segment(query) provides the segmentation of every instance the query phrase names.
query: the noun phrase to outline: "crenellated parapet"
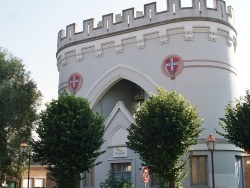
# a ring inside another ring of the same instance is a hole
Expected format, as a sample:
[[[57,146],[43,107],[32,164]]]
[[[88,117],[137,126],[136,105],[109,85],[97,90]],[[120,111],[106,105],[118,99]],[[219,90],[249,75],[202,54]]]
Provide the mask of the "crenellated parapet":
[[[192,0],[192,7],[181,7],[181,0],[167,0],[167,10],[165,11],[157,12],[156,2],[150,3],[144,5],[144,12],[135,12],[134,8],[123,10],[121,14],[116,15],[112,14],[103,15],[102,20],[97,25],[94,19],[88,19],[83,21],[83,27],[82,31],[77,31],[77,25],[75,24],[67,25],[66,30],[61,30],[58,34],[58,44],[57,46],[58,52],[67,47],[89,41],[106,38],[112,36],[144,29],[176,22],[187,21],[205,21],[216,22],[224,24],[234,29],[234,12],[231,6],[226,7],[225,1],[220,0],[216,0],[213,8],[208,8],[205,0]],[[211,37],[213,37],[213,32],[211,32]]]

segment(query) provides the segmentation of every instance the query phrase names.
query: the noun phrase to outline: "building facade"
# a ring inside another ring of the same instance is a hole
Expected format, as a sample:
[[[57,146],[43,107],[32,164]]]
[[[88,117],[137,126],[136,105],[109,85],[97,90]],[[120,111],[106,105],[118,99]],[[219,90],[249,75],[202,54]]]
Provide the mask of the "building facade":
[[[182,95],[198,108],[200,117],[204,120],[202,125],[205,129],[199,138],[198,144],[192,147],[191,173],[183,182],[183,188],[196,187],[212,187],[212,173],[211,156],[206,145],[206,139],[211,133],[216,139],[216,149],[214,153],[214,162],[215,184],[218,188],[244,188],[242,161],[242,150],[229,143],[216,133],[215,129],[221,130],[218,125],[219,119],[224,116],[224,110],[226,105],[237,97],[237,75],[235,67],[235,55],[237,44],[237,33],[235,28],[233,8],[221,0],[214,0],[214,8],[208,8],[205,0],[192,0],[192,7],[181,7],[181,0],[166,0],[167,6],[167,11],[158,12],[155,2],[144,5],[144,11],[136,11],[132,8],[123,10],[121,14],[111,14],[103,15],[102,20],[96,24],[94,19],[83,20],[83,30],[77,31],[76,24],[67,25],[66,30],[61,30],[58,35],[57,58],[57,63],[59,74],[59,93],[65,90],[74,94],[88,99],[92,108],[104,117],[105,133],[104,137],[105,141],[101,149],[107,151],[96,160],[103,163],[81,175],[89,177],[82,183],[82,187],[97,187],[107,178],[107,174],[111,172],[118,177],[123,176],[129,179],[136,188],[144,188],[141,178],[141,162],[138,155],[128,148],[126,144],[128,134],[127,129],[134,121],[134,114],[144,100],[148,99],[152,93],[156,93],[156,87],[161,86],[170,91],[174,90]],[[153,187],[155,183],[151,177],[148,187]]]
[[[21,188],[28,188],[28,179],[29,181],[29,187],[32,188],[43,188],[47,187],[46,184],[47,180],[46,176],[48,171],[47,171],[46,167],[39,164],[35,163],[32,161],[31,160],[30,171],[28,175],[28,168],[22,175]],[[47,188],[52,188],[50,187],[49,187]]]
[[[243,164],[244,172],[244,180],[245,180],[244,182],[245,188],[250,188],[250,178],[249,180],[250,174],[250,156],[249,154],[245,154],[245,156],[243,158],[244,166]]]

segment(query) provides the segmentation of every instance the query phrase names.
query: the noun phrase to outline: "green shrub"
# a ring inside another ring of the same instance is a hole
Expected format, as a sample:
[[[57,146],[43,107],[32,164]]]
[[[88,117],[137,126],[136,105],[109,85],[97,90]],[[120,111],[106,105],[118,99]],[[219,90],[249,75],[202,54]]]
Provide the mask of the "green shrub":
[[[128,181],[128,180],[122,177],[118,179],[119,178],[113,177],[115,176],[111,173],[110,173],[106,176],[108,176],[106,180],[105,181],[100,183],[100,188],[134,188],[133,184],[129,182]]]

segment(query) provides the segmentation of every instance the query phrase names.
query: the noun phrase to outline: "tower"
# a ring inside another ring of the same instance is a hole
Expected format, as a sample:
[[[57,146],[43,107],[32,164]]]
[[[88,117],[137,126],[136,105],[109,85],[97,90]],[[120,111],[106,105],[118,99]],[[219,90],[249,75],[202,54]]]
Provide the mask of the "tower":
[[[92,170],[96,173],[88,175],[87,185],[98,188],[100,183],[104,181],[108,172],[112,169],[117,176],[121,174],[129,178],[136,188],[143,187],[140,176],[141,162],[136,154],[126,147],[127,135],[127,129],[134,120],[133,115],[141,103],[156,91],[156,86],[161,86],[168,90],[175,90],[197,106],[200,116],[204,121],[202,125],[205,129],[200,137],[197,145],[192,147],[193,155],[196,162],[192,168],[197,168],[196,174],[192,174],[183,181],[183,187],[189,187],[203,185],[207,186],[211,185],[211,165],[210,154],[207,149],[206,139],[209,134],[213,134],[217,141],[216,149],[214,153],[216,186],[237,187],[236,173],[240,174],[235,167],[235,163],[242,154],[242,150],[226,142],[223,138],[216,134],[214,128],[219,129],[218,125],[219,119],[224,116],[224,109],[227,103],[235,98],[237,93],[235,62],[234,58],[237,45],[236,37],[237,35],[234,22],[234,12],[231,6],[227,7],[224,1],[218,0],[214,1],[214,8],[208,8],[205,0],[192,0],[192,7],[181,7],[181,0],[167,0],[167,11],[157,12],[155,2],[144,5],[144,11],[140,12],[130,9],[123,10],[121,14],[105,14],[95,28],[95,19],[83,20],[83,31],[77,32],[75,24],[68,25],[66,31],[62,30],[58,33],[57,63],[59,74],[59,92],[66,90],[89,100],[92,108],[104,116],[105,132],[105,142],[101,148],[107,152],[99,157],[98,161],[104,162]]]

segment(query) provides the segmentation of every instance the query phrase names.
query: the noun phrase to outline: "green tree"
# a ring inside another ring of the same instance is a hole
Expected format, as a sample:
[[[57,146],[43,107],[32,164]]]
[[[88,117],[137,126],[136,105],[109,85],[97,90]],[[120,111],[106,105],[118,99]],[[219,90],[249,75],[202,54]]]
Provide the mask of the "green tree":
[[[21,60],[16,57],[12,55],[6,50],[0,49],[0,184],[7,177],[13,180],[19,179],[23,170],[26,158],[21,155],[19,147],[21,142],[28,142],[31,137],[31,131],[33,128],[33,123],[37,118],[37,109],[40,103],[41,93],[37,89],[36,83],[30,78],[30,72],[26,72]]]
[[[219,126],[220,125],[224,131],[224,132],[217,131],[217,133],[225,137],[228,141],[245,150],[249,152],[250,150],[250,97],[250,91],[246,89],[246,95],[244,96],[239,97],[241,98],[235,100],[235,102],[232,102],[227,105],[225,109],[225,116],[224,118],[220,118],[221,122],[219,122]]]
[[[119,178],[119,179],[115,177],[112,173],[113,172],[109,172],[107,179],[103,182],[100,183],[100,188],[132,188],[134,187],[132,183],[130,183],[127,179],[123,177]]]
[[[169,92],[158,86],[157,90],[159,94],[153,95],[149,99],[144,102],[135,115],[135,120],[136,124],[132,124],[128,130],[129,133],[127,146],[138,153],[141,159],[158,177],[163,182],[168,182],[165,187],[175,188],[180,186],[182,180],[189,170],[185,167],[189,159],[184,159],[185,155],[190,148],[190,146],[196,144],[198,137],[202,131],[201,124],[201,120],[198,116],[196,108],[189,103],[182,95],[177,95],[175,91]]]
[[[89,106],[89,102],[85,99],[64,93],[59,96],[58,100],[52,100],[52,102],[48,104],[46,110],[42,111],[36,132],[37,132],[40,139],[33,144],[34,156],[35,161],[40,161],[43,165],[47,165],[48,170],[50,170],[59,188],[76,188],[80,181],[80,173],[86,171],[93,166],[94,166],[100,163],[95,163],[96,158],[105,151],[100,151],[100,148],[103,143],[104,127],[102,123],[102,117],[99,115],[94,113]]]

